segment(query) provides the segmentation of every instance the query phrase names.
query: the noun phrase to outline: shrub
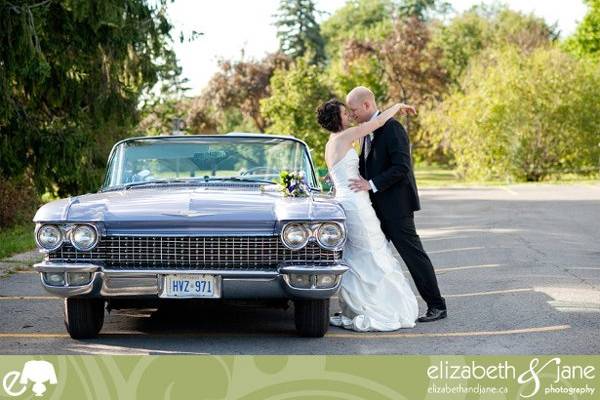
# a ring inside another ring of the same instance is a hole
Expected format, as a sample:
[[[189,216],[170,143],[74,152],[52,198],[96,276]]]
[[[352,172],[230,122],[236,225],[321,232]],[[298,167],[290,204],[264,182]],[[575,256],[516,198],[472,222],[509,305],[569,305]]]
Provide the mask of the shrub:
[[[36,210],[40,203],[36,192],[31,180],[24,176],[9,178],[0,177],[0,227],[5,228],[31,221]]]
[[[600,92],[600,70],[593,63],[583,60],[579,61],[555,48],[539,48],[528,55],[513,48],[486,52],[471,64],[459,87],[440,104],[423,116],[423,126],[440,142],[444,142],[461,174],[474,179],[512,178],[523,181],[538,181],[553,173],[597,171],[600,154],[600,104],[596,95]]]

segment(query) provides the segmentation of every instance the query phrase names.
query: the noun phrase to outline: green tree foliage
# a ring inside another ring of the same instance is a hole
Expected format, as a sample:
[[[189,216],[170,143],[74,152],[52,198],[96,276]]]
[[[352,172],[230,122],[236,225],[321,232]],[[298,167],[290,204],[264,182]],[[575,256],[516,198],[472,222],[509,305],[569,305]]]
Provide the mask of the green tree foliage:
[[[315,63],[321,63],[325,61],[324,41],[321,35],[320,26],[316,20],[318,11],[317,11],[313,0],[281,0],[275,24],[277,28],[277,35],[280,45],[280,51],[292,58],[304,57],[308,53],[310,53],[311,61]]]
[[[383,103],[387,101],[388,88],[386,82],[382,77],[384,73],[383,67],[380,61],[377,57],[371,54],[361,54],[351,55],[349,54],[341,59],[333,60],[328,67],[326,71],[327,78],[331,85],[336,97],[344,101],[346,94],[356,86],[365,86],[370,88],[373,92],[378,102]],[[351,52],[352,46],[348,46],[348,51]]]
[[[446,14],[449,8],[448,2],[440,0],[348,0],[345,5],[338,10],[321,24],[322,32],[325,39],[327,52],[330,57],[335,59],[342,56],[346,44],[353,41],[368,42],[383,40],[392,33],[395,21],[413,17],[422,20],[427,20],[432,13]]]
[[[575,34],[566,41],[565,46],[567,49],[579,57],[586,56],[600,57],[600,0],[584,0],[588,7],[588,11],[582,22],[578,26]]]
[[[443,53],[442,64],[447,71],[451,80],[456,83],[468,65],[471,59],[485,49],[490,48],[498,48],[509,45],[516,46],[525,51],[529,51],[538,47],[547,45],[558,38],[558,32],[555,26],[550,26],[542,19],[531,14],[527,15],[509,9],[504,6],[488,6],[482,5],[474,7],[455,17],[447,24],[436,24],[432,39],[432,46],[441,49]]]
[[[473,62],[461,82],[462,90],[457,90],[423,118],[424,127],[434,132],[448,144],[458,168],[466,177],[479,179],[506,178],[528,181],[538,181],[556,172],[575,171],[597,171],[600,152],[598,133],[600,129],[600,103],[596,100],[600,89],[600,70],[591,62],[577,60],[555,48],[539,48],[529,54],[514,48],[486,51]]]
[[[143,0],[114,0],[42,1],[35,3],[18,0],[0,1],[0,176],[15,176],[26,174],[32,178],[39,193],[48,190],[63,195],[88,191],[98,187],[110,147],[116,139],[126,136],[137,121],[137,108],[140,95],[155,85],[161,79],[169,80],[179,73],[174,53],[169,48],[171,26],[165,16],[165,0],[150,6]]]
[[[450,11],[451,7],[449,2],[437,0],[404,0],[399,2],[398,12],[398,16],[402,18],[413,17],[422,20],[430,19],[431,14],[437,13],[438,14],[446,14]]]
[[[330,57],[335,59],[340,57],[346,43],[351,40],[366,41],[374,40],[383,38],[391,31],[392,25],[392,17],[396,7],[394,0],[348,0],[345,5],[338,10],[321,24],[322,33],[326,43],[327,52]]]
[[[261,101],[261,110],[263,114],[271,123],[268,129],[269,133],[289,134],[306,141],[311,149],[313,158],[318,165],[324,165],[324,146],[328,139],[328,135],[322,131],[317,122],[315,111],[317,106],[331,97],[331,92],[323,80],[324,75],[322,69],[315,65],[311,65],[307,58],[296,59],[295,64],[288,69],[280,69],[276,70],[271,80],[271,97]]]

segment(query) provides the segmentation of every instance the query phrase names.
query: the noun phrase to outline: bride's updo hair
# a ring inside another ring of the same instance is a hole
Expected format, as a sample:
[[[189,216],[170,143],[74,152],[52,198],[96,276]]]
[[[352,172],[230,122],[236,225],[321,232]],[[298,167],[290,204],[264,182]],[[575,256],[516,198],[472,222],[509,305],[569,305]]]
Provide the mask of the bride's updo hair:
[[[331,132],[338,132],[343,129],[341,113],[340,107],[345,105],[336,99],[332,99],[320,105],[317,109],[317,119],[320,126],[327,130]]]

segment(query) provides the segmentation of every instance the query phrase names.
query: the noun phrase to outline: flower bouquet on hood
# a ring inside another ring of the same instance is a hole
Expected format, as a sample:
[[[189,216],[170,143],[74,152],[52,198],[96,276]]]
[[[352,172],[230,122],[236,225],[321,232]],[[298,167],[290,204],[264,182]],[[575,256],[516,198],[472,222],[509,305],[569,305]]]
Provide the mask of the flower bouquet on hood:
[[[307,183],[305,173],[302,171],[289,172],[287,171],[282,171],[280,174],[280,179],[279,184],[281,188],[281,192],[287,197],[306,197],[310,195],[310,190]]]

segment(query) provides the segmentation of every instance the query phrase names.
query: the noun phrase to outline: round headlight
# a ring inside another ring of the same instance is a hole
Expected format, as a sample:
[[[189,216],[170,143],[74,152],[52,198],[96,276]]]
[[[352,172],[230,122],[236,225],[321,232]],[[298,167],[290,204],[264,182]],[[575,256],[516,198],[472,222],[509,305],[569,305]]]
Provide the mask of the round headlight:
[[[317,232],[317,240],[319,244],[323,247],[328,248],[336,248],[343,244],[345,238],[345,234],[342,226],[336,223],[323,223],[319,228]]]
[[[61,230],[57,226],[53,225],[42,225],[38,231],[36,236],[38,245],[44,249],[50,251],[55,250],[61,246],[63,239]]]
[[[304,225],[300,224],[288,224],[284,229],[282,233],[282,239],[285,245],[290,249],[297,250],[303,247],[307,244],[309,237],[309,233],[307,229]]]
[[[76,249],[82,251],[86,251],[90,250],[96,246],[98,237],[96,231],[92,226],[88,225],[78,225],[71,231],[70,238],[71,242]]]

